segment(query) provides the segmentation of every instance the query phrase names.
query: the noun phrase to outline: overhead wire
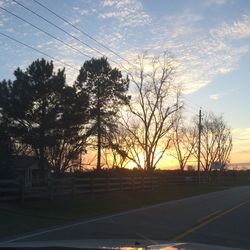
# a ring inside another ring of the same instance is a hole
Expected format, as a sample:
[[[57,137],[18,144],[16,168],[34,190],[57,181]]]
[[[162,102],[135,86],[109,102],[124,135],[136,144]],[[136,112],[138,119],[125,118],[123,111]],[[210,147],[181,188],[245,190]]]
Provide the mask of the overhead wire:
[[[67,19],[58,14],[54,11],[53,11],[38,1],[36,0],[32,0],[40,6],[48,11],[66,23],[74,28],[78,31],[92,40],[102,47],[109,51],[121,59],[129,64],[135,66],[132,63],[125,58],[123,57],[115,51],[106,45],[100,42],[95,38],[82,29],[81,29],[67,20]],[[17,1],[15,0],[14,0],[15,2]]]
[[[38,1],[37,0],[33,0],[34,2],[54,15],[77,30],[81,33],[97,43],[99,45],[106,49],[121,59],[125,61],[129,64],[134,66],[134,64],[133,64],[126,59],[121,56],[116,52],[93,37],[86,32],[79,28],[75,25],[70,22],[66,19],[50,9]],[[103,53],[98,50],[99,49],[94,48],[81,40],[77,37],[69,33],[69,32],[55,24],[29,8],[24,5],[16,0],[11,0],[28,11],[45,21],[51,25],[55,27],[84,45],[103,56],[108,57]],[[43,30],[35,25],[24,19],[9,11],[2,7],[0,7],[2,9],[15,16],[21,20],[27,23],[33,27],[61,42],[72,49],[73,49],[89,58],[91,58],[90,56],[84,53],[73,46],[66,43],[60,39]],[[201,108],[201,106],[188,99],[187,97],[182,97],[186,100],[195,106]],[[109,60],[121,67],[127,72],[129,71],[124,67],[124,66],[109,58]],[[48,57],[52,58],[51,56]]]
[[[84,53],[80,50],[69,44],[65,42],[61,39],[44,30],[33,24],[27,20],[19,16],[3,7],[0,6],[0,10],[1,9],[3,10],[22,21],[28,24],[34,28],[40,31],[56,40],[62,43],[66,46],[80,53],[86,57],[90,58],[92,57]]]
[[[77,37],[73,35],[64,29],[57,25],[52,22],[46,18],[42,16],[36,12],[32,10],[26,6],[16,0],[11,0],[28,11],[40,18],[54,27],[60,30],[66,34],[79,42],[85,46],[96,52],[102,56],[107,58],[109,57],[97,49],[91,46]],[[109,58],[109,62],[110,61],[121,67],[123,67],[127,72],[127,69],[122,65],[113,60],[114,59]]]
[[[191,113],[194,115],[198,115],[198,109],[197,111],[193,109],[190,109],[192,108],[185,106],[187,105],[184,105],[183,110],[184,112]]]
[[[192,105],[197,109],[198,108],[209,113],[209,110],[198,104],[193,101],[192,101],[188,98],[185,96],[183,96],[183,100],[184,99],[188,102],[189,102],[190,105]]]
[[[69,25],[74,28],[82,34],[86,36],[95,42],[102,47],[106,49],[121,59],[125,61],[130,65],[135,66],[135,65],[120,55],[112,49],[100,42],[95,38],[82,29],[81,29],[67,20],[67,19],[58,14],[54,11],[48,8],[48,7],[36,0],[33,0],[33,2],[34,2],[51,13],[58,18]],[[73,38],[102,55],[103,56],[107,57],[107,56],[95,48],[94,48],[86,43],[82,41],[78,38],[74,36],[57,25],[56,25],[50,21],[29,8],[25,6],[16,0],[11,0],[32,13],[45,21],[50,24],[64,32],[69,35]],[[127,68],[120,64],[109,58],[110,61],[116,64],[121,67],[128,73],[128,72]],[[193,103],[193,102],[184,97],[187,100],[200,108],[202,106]]]
[[[62,64],[78,71],[80,70],[75,67],[56,58],[55,57],[48,54],[25,43],[6,34],[1,32],[0,30],[0,35],[1,35],[8,38],[9,39],[16,42],[17,43],[18,43],[35,51],[52,59],[57,62],[61,63]]]
[[[46,18],[45,18],[36,12],[32,10],[23,4],[19,2],[16,0],[11,0],[28,11],[40,18],[46,22],[60,30],[70,36],[75,39],[79,42],[96,52],[104,56],[106,55],[103,54],[98,50],[92,47],[86,43],[82,41],[77,37],[68,32],[64,29],[50,21]]]
[[[188,105],[192,105],[194,108],[198,109],[196,108],[201,108],[201,106],[192,101],[188,98],[185,96],[183,96],[183,100],[184,99],[190,104]]]
[[[184,104],[183,110],[186,111],[196,114],[198,114],[198,110],[195,110],[191,108],[188,106],[187,106]]]

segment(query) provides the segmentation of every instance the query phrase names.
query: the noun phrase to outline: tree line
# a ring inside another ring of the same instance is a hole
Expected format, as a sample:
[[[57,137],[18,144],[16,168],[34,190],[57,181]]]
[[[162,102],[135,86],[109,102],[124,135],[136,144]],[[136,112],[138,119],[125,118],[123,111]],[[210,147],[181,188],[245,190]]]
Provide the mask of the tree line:
[[[106,58],[92,59],[84,62],[72,86],[66,85],[66,78],[65,69],[55,70],[53,62],[40,59],[33,62],[24,70],[17,68],[14,72],[14,80],[1,80],[0,85],[0,167],[3,169],[9,166],[11,157],[15,155],[27,155],[34,156],[37,160],[41,175],[45,175],[45,163],[49,162],[55,174],[59,175],[73,168],[78,158],[94,148],[97,150],[96,167],[99,171],[105,163],[110,168],[125,167],[132,161],[138,169],[154,170],[166,153],[174,155],[178,160],[180,169],[184,171],[190,157],[197,157],[197,123],[195,119],[190,127],[186,124],[182,112],[184,105],[181,101],[181,90],[175,81],[175,68],[174,59],[167,54],[160,58],[143,55],[138,57],[137,66],[129,70],[125,78],[120,70],[111,66]],[[214,163],[219,162],[223,168],[228,163],[232,145],[231,133],[223,118],[210,113],[203,118],[202,138],[201,143],[202,166],[205,171],[210,171]]]

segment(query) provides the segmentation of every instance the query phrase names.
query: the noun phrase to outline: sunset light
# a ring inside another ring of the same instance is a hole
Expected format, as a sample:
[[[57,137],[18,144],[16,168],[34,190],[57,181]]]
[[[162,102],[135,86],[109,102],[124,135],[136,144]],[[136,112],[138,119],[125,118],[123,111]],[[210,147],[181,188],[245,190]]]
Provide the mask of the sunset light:
[[[79,33],[71,35],[67,30],[60,26],[60,19],[47,9],[42,4],[22,1],[1,1],[1,32],[2,62],[0,72],[2,80],[12,78],[13,69],[19,65],[24,70],[31,61],[38,57],[49,55],[54,59],[55,68],[65,67],[67,76],[66,80],[69,85],[74,84],[76,74],[82,64],[84,55],[96,57],[111,55],[110,65],[120,68],[115,62],[122,63],[121,70],[125,76],[129,71],[134,72],[131,62],[138,64],[138,56],[146,51],[147,57],[144,61],[144,71],[149,75],[152,69],[152,62],[150,58],[156,56],[160,58],[163,52],[167,50],[172,59],[171,65],[175,68],[175,80],[182,90],[184,104],[184,114],[187,120],[191,120],[193,116],[197,116],[200,106],[205,113],[211,111],[219,114],[224,114],[225,120],[232,129],[233,139],[233,146],[230,160],[233,164],[250,162],[249,142],[250,144],[249,121],[246,114],[248,104],[248,86],[249,72],[247,68],[249,57],[249,15],[240,11],[241,6],[245,11],[249,8],[239,2],[238,14],[229,16],[233,4],[226,1],[207,1],[195,5],[187,3],[180,5],[174,4],[175,11],[173,13],[167,8],[168,4],[161,0],[155,7],[148,3],[133,0],[119,3],[115,1],[91,2],[82,3],[73,2],[69,12],[65,12],[66,19],[73,20],[72,29]],[[81,27],[86,27],[91,23],[90,37],[84,42],[82,38],[76,39],[82,33],[74,27],[74,23]],[[167,160],[169,156],[165,155],[158,165],[175,169],[177,163],[173,160]],[[42,19],[33,9],[34,5],[39,8],[52,16],[47,20]],[[129,90],[132,96],[136,95],[133,81],[131,81]],[[214,11],[214,22],[208,18],[209,11]],[[51,30],[44,32],[44,24],[51,26]],[[51,10],[59,7],[57,3],[52,3]],[[120,52],[121,56],[112,53],[112,49]],[[61,10],[62,15],[67,8],[63,5]],[[128,166],[131,168],[137,165],[129,162]],[[61,39],[64,35],[68,38],[64,41]],[[13,24],[19,28],[14,31]],[[101,47],[107,45],[108,43],[110,48]],[[74,47],[79,43],[78,50]],[[92,36],[98,41],[91,40]],[[86,42],[89,47],[84,48]],[[27,48],[26,44],[34,48]],[[140,155],[140,162],[144,161]],[[129,11],[135,8],[135,12]],[[126,8],[128,12],[122,12]],[[109,32],[103,32],[106,28]],[[40,52],[46,52],[42,56]],[[56,36],[57,40],[52,37]]]
[[[30,249],[137,250],[200,249],[223,250],[250,249],[250,66],[250,0],[0,0],[0,249]]]

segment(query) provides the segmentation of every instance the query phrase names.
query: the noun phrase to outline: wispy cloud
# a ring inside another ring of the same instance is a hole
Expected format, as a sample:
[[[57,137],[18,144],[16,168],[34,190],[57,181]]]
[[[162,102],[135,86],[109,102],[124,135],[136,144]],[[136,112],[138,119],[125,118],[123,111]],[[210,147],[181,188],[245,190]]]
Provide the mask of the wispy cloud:
[[[150,49],[157,51],[166,49],[172,51],[176,56],[180,63],[180,66],[177,72],[178,76],[178,81],[182,82],[187,93],[195,91],[211,82],[213,77],[220,74],[226,74],[236,69],[240,58],[249,50],[249,46],[246,44],[237,44],[237,45],[228,39],[233,36],[235,39],[239,39],[244,36],[248,35],[250,25],[248,25],[249,19],[245,17],[239,21],[231,24],[229,23],[223,25],[219,24],[207,29],[202,28],[201,22],[203,21],[203,16],[187,11],[186,13],[179,15],[164,17],[168,21],[167,25],[162,24],[157,27],[152,33],[154,37],[151,42]],[[214,99],[219,97],[217,96],[213,96]]]
[[[211,30],[211,34],[222,39],[240,39],[250,37],[250,15],[243,15],[240,19],[231,23],[229,23],[223,22],[220,26],[216,28]]]
[[[217,94],[213,94],[209,95],[209,98],[213,100],[218,100],[220,98],[220,94],[218,92]]]
[[[89,9],[83,8],[76,6],[77,7],[73,7],[72,9],[82,16],[84,16],[94,13],[95,13],[98,11],[94,8],[87,8]]]
[[[104,0],[101,4],[101,5],[104,9],[99,13],[98,17],[102,19],[108,19],[113,18],[118,20],[120,25],[124,27],[135,27],[142,26],[146,24],[150,23],[151,19],[149,15],[143,10],[143,6],[141,2],[137,0],[126,0],[122,1],[116,0]]]
[[[234,145],[237,150],[243,150],[247,148],[250,150],[250,127],[246,128],[236,128],[232,129],[232,133],[234,141]]]
[[[5,2],[4,0],[0,0],[0,7],[3,7]]]
[[[232,159],[234,159],[234,162],[244,162],[249,161],[250,146],[250,127],[246,128],[236,128],[232,129],[233,143]]]
[[[187,10],[178,15],[166,16],[158,21],[151,19],[151,24],[146,30],[150,34],[150,38],[145,39],[143,45],[133,44],[133,40],[139,37],[135,35],[135,31],[131,37],[128,29],[124,34],[124,30],[120,27],[124,24],[124,19],[127,14],[117,12],[108,14],[105,18],[115,17],[119,25],[112,27],[103,27],[100,37],[103,37],[105,41],[110,41],[110,46],[114,48],[119,48],[126,58],[134,63],[136,56],[144,50],[148,50],[156,55],[160,53],[164,50],[168,50],[175,54],[180,66],[177,71],[177,81],[183,84],[186,93],[195,91],[211,82],[213,77],[220,74],[226,74],[236,69],[241,56],[248,52],[249,47],[246,45],[235,45],[227,38],[232,37],[232,33],[236,35],[236,26],[238,29],[237,33],[245,34],[248,29],[249,25],[247,25],[248,19],[245,17],[237,22],[231,23],[218,24],[208,29],[203,29],[201,24],[204,20],[204,16],[194,13],[190,10]],[[119,1],[104,1],[103,5],[114,9],[119,7]],[[124,1],[125,4],[130,4],[135,1]],[[221,97],[221,95],[211,96],[214,99]],[[228,30],[222,35],[222,30]],[[243,35],[237,37],[234,35],[237,40]],[[231,29],[234,32],[227,32]],[[220,4],[218,2],[213,4]]]
[[[225,96],[230,95],[228,94],[232,93],[236,91],[233,89],[229,89],[229,90],[223,93],[217,93],[211,94],[210,93],[209,98],[213,100],[218,100]]]
[[[207,0],[202,3],[206,6],[216,5],[217,6],[221,6],[227,3],[232,2],[234,1],[232,0]]]
[[[133,63],[139,53],[144,50],[148,50],[153,54],[158,55],[167,49],[174,54],[179,65],[177,72],[177,81],[183,84],[186,93],[195,91],[210,83],[213,77],[220,74],[226,74],[236,69],[240,58],[249,50],[249,46],[245,43],[237,44],[231,41],[243,38],[250,37],[250,19],[249,15],[242,16],[237,20],[217,24],[204,28],[203,25],[206,20],[203,14],[195,12],[190,8],[176,14],[155,18],[145,11],[141,1],[137,0],[105,0],[101,2],[89,1],[84,1],[84,5],[74,5],[69,12],[72,13],[71,19],[81,27],[86,27],[85,22],[90,16],[99,22],[93,36],[112,49],[113,49]],[[82,62],[84,58],[65,46],[46,37],[40,33],[35,33],[38,41],[34,42],[36,47],[52,53],[60,58],[73,58],[74,62]],[[69,38],[62,36],[65,41],[92,56],[99,57],[100,55],[92,50]],[[17,30],[21,40],[25,37],[28,41],[35,34],[26,27]],[[221,6],[232,2],[232,0],[212,0],[204,2],[208,5],[212,5]],[[107,56],[119,62],[119,59],[108,51],[99,47],[102,52]],[[209,97],[214,100],[218,100],[222,95],[219,93],[213,93]],[[88,39],[86,42],[96,47],[98,46]],[[75,37],[76,36],[81,38],[82,34],[74,33]],[[1,17],[0,23],[3,27],[3,20]],[[0,4],[6,2],[0,0]],[[89,15],[88,18],[83,17]],[[8,31],[6,26],[5,30]],[[88,38],[84,37],[83,40]]]

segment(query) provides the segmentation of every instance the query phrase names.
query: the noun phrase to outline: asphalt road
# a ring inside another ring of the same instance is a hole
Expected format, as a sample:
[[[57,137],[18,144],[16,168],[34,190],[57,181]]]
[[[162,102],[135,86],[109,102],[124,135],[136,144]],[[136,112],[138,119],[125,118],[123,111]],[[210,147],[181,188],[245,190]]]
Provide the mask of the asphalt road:
[[[245,186],[197,196],[180,200],[168,202],[153,206],[129,211],[121,213],[98,218],[90,219],[90,220],[50,229],[14,238],[7,242],[12,243],[34,241],[59,241],[93,239],[129,239],[146,240],[152,243],[158,243],[164,241],[191,242],[211,244],[243,248],[250,249],[250,186]]]

